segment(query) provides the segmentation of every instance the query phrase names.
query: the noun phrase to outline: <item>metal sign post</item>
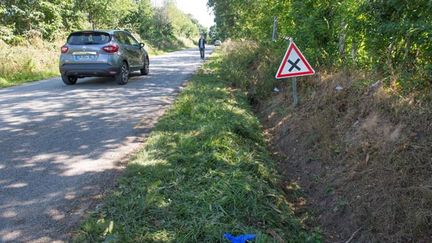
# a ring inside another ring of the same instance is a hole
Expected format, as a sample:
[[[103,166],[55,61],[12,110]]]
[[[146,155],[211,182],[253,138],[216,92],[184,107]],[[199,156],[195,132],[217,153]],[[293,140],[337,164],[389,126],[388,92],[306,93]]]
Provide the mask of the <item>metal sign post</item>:
[[[274,20],[273,27],[272,40],[273,42],[276,41],[277,35],[277,18],[275,15]]]
[[[293,106],[296,107],[297,107],[299,103],[299,99],[297,91],[297,78],[295,77],[293,78],[292,79],[292,90],[293,102]]]
[[[299,99],[297,91],[297,77],[293,77],[291,81],[292,81],[292,89],[293,105],[295,107],[297,107],[299,103]],[[293,39],[291,36],[289,39],[289,46],[293,43]]]
[[[302,76],[313,75],[315,72],[306,59],[295,44],[292,38],[287,38],[289,45],[285,55],[278,70],[276,75],[276,79],[292,78],[292,89],[293,103],[294,107],[298,106],[299,100],[297,89],[297,77]]]

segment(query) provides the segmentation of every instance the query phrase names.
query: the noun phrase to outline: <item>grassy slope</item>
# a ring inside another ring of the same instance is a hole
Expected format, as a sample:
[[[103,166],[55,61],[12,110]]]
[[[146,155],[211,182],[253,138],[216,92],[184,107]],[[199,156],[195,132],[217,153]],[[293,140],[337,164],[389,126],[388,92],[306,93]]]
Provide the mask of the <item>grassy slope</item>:
[[[306,232],[299,221],[293,215],[289,204],[282,193],[277,187],[278,177],[273,169],[274,165],[266,150],[261,131],[261,126],[251,111],[244,94],[238,91],[228,88],[226,83],[218,78],[218,59],[216,58],[195,76],[172,107],[160,121],[148,139],[144,148],[128,166],[115,192],[107,198],[104,206],[83,223],[75,241],[98,241],[111,240],[123,242],[151,241],[166,242],[224,242],[223,233],[230,232],[235,234],[252,233],[259,235],[256,242],[271,242],[281,238],[289,242],[319,241],[318,235]]]
[[[29,42],[31,44],[19,46],[10,46],[0,41],[0,88],[8,87],[32,81],[53,77],[58,75],[58,60],[59,52],[57,47],[61,45],[59,42],[52,43],[43,41],[39,39],[33,39]]]
[[[223,77],[238,87],[248,91],[249,98],[257,104],[256,109],[276,152],[281,158],[278,169],[288,183],[297,183],[303,188],[307,196],[306,204],[312,208],[317,220],[322,228],[322,236],[329,242],[347,241],[355,232],[353,242],[429,242],[432,234],[432,203],[431,199],[432,149],[432,93],[430,88],[406,94],[404,90],[393,87],[392,82],[369,72],[344,70],[337,73],[321,68],[316,76],[299,78],[298,87],[301,105],[295,109],[291,107],[291,86],[289,80],[274,82],[274,74],[286,47],[275,44],[259,45],[253,42],[242,41],[240,42],[224,43]],[[335,91],[338,85],[343,87],[343,91]],[[274,87],[278,87],[279,92],[272,92]]]

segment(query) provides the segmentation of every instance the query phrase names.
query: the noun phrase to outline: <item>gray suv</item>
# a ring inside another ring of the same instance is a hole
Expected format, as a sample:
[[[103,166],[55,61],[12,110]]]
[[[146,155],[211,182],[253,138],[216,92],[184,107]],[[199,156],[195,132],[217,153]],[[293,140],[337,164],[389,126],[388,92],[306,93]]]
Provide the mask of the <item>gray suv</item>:
[[[68,85],[72,85],[76,83],[78,78],[89,77],[114,77],[118,84],[123,85],[127,83],[131,72],[136,71],[140,71],[143,76],[149,74],[149,58],[148,54],[144,48],[144,44],[138,42],[128,31],[114,30],[109,31],[82,31],[71,33],[67,39],[67,43],[61,47],[61,52],[59,68],[63,82]]]

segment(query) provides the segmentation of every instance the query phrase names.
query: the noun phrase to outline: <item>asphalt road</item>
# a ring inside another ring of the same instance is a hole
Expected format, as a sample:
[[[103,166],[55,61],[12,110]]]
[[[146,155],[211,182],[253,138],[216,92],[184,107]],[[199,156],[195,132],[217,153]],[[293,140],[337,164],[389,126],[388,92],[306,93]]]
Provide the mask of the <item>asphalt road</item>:
[[[197,48],[172,53],[162,56],[151,58],[151,72],[149,76],[134,75],[126,86],[118,86],[113,79],[107,78],[80,79],[75,86],[65,86],[59,78],[50,79],[12,88],[0,89],[0,242],[42,242],[67,241],[73,228],[77,226],[86,210],[92,208],[107,188],[112,188],[116,177],[122,170],[122,162],[142,145],[144,139],[157,120],[172,103],[182,86],[202,63]],[[208,48],[208,55],[213,49]]]

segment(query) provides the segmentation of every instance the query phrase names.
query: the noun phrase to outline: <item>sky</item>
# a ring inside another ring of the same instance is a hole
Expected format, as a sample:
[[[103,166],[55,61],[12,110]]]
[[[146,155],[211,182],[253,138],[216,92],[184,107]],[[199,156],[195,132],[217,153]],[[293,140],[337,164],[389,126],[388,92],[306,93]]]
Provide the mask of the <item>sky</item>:
[[[176,0],[177,5],[183,12],[191,14],[204,26],[209,28],[210,27],[215,24],[214,23],[214,16],[208,8],[207,5],[207,0]],[[164,1],[162,0],[152,0],[153,4],[159,5]]]

